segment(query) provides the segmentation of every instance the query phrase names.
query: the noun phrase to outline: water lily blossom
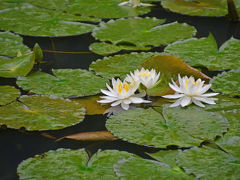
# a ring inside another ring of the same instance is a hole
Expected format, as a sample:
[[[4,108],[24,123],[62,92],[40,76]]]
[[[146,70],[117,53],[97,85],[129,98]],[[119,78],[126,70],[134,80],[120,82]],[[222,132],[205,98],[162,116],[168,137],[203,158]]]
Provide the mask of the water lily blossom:
[[[128,0],[130,1],[125,1],[121,3],[119,3],[119,6],[127,6],[125,5],[134,7],[147,6],[152,6],[152,4],[141,3],[140,0]]]
[[[111,106],[116,106],[120,104],[121,104],[121,106],[124,110],[128,110],[129,108],[129,104],[133,103],[136,104],[145,103],[149,103],[152,101],[148,101],[141,98],[146,95],[142,94],[143,93],[135,94],[136,90],[138,89],[139,83],[136,83],[132,84],[128,82],[124,81],[123,82],[119,79],[115,80],[116,79],[112,79],[112,84],[113,88],[111,88],[107,83],[106,85],[108,89],[109,90],[101,90],[102,93],[106,95],[107,96],[101,96],[102,100],[98,101],[100,103],[112,103]]]
[[[178,75],[179,87],[172,79],[172,83],[174,84],[169,83],[169,85],[176,93],[173,95],[166,95],[161,97],[172,99],[179,99],[174,103],[169,106],[172,107],[180,106],[184,107],[191,104],[192,102],[197,105],[201,107],[205,107],[203,103],[211,104],[215,104],[217,103],[213,102],[217,100],[217,98],[210,98],[211,96],[215,96],[219,94],[220,93],[204,93],[208,91],[211,86],[211,84],[204,85],[204,81],[200,80],[202,79],[195,80],[192,76],[189,78],[186,76],[185,75],[182,79],[180,75]]]
[[[134,73],[130,72],[131,75],[131,77],[129,75],[127,76],[126,80],[131,82],[134,80],[135,81],[143,84],[147,89],[151,88],[158,82],[160,75],[160,73],[157,74],[155,70],[153,69],[150,71],[147,69],[142,68],[139,72],[139,70],[135,70]],[[131,78],[132,77],[133,80],[131,80]]]

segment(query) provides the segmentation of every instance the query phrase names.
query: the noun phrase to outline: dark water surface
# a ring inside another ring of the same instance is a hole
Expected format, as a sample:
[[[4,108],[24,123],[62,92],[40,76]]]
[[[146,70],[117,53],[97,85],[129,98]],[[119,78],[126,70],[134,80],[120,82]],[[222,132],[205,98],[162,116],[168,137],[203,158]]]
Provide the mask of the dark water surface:
[[[8,129],[3,127],[0,131],[0,180],[8,180],[17,179],[16,169],[18,164],[23,160],[45,152],[59,148],[69,148],[76,149],[86,147],[92,154],[98,149],[114,149],[123,150],[134,153],[146,158],[149,157],[143,152],[153,152],[157,150],[153,148],[140,146],[119,140],[112,142],[79,142],[72,140],[64,140],[59,142],[41,135],[42,132],[23,132],[25,131]],[[80,68],[87,69],[91,63],[102,56],[100,56],[89,52],[88,47],[94,40],[90,33],[78,36],[55,38],[44,38],[23,36],[24,42],[27,46],[32,47],[37,41],[43,50],[51,50],[69,52],[74,52],[72,53],[60,53],[44,52],[44,60],[48,62],[42,66],[42,69],[47,72],[52,68],[56,69],[61,68]],[[232,36],[236,38],[240,39],[240,22],[230,22],[227,18],[223,17],[210,18],[202,17],[192,17],[169,12],[168,12],[159,6],[152,8],[152,12],[143,16],[148,16],[166,19],[166,23],[177,21],[180,22],[184,22],[194,26],[198,29],[197,37],[207,37],[210,31],[217,40],[218,46],[222,44]],[[106,116],[98,115],[93,116],[86,116],[83,122],[77,125],[56,131],[47,131],[44,133],[48,133],[58,138],[63,136],[81,132],[106,130],[105,126]],[[15,85],[15,79],[8,79],[0,78],[0,85],[7,84]],[[164,48],[154,48],[154,50],[160,51]]]

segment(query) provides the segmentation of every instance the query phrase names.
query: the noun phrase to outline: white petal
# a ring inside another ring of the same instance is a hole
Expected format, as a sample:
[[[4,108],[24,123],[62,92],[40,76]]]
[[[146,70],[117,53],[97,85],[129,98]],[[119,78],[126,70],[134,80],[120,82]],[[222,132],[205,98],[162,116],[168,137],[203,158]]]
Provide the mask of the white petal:
[[[122,102],[121,105],[121,106],[124,110],[128,110],[129,108],[129,104],[126,104]]]
[[[115,106],[119,105],[122,101],[123,100],[119,100],[111,104],[111,106]]]
[[[114,102],[112,100],[108,100],[104,99],[106,100],[102,100],[96,101],[99,103],[109,103]]]
[[[102,99],[110,100],[114,101],[119,99],[117,97],[105,96],[100,96]]]
[[[116,96],[117,96],[117,94],[107,83],[106,85],[107,87],[110,92]]]
[[[205,107],[201,102],[193,98],[192,100],[195,105],[196,103],[196,105],[201,107]]]
[[[122,101],[126,104],[131,104],[132,101],[129,99],[125,99]]]
[[[169,86],[175,91],[179,93],[182,93],[181,89],[177,86],[175,86],[169,83]]]
[[[208,104],[217,104],[213,101],[216,100],[218,99],[216,98],[209,98],[199,97],[195,97],[193,98],[199,101],[201,101]]]
[[[207,84],[209,85],[206,85],[200,89],[199,94],[203,94],[208,91],[208,90],[211,86],[211,84]]]
[[[191,98],[186,96],[182,98],[181,103],[180,103],[182,107],[184,107],[190,104],[191,104]]]
[[[180,105],[182,98],[179,99],[174,103],[169,106],[170,107],[176,107]]]
[[[123,6],[129,4],[129,2],[127,1],[125,2],[123,2],[118,4],[119,6]]]
[[[176,94],[172,95],[168,95],[162,96],[163,98],[176,99],[180,98],[184,96],[184,94]]]
[[[101,89],[101,92],[106,95],[109,96],[114,97],[116,96],[109,91]]]
[[[219,94],[220,93],[209,93],[200,95],[202,97],[206,97],[215,96]]]

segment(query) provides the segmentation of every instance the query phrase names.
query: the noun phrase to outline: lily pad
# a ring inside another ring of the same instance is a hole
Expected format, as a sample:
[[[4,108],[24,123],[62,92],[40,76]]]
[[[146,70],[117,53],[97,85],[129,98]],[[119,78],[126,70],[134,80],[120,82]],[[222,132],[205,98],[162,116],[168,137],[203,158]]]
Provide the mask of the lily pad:
[[[212,87],[211,88],[213,91],[220,92],[220,93],[232,96],[240,96],[240,79],[239,81],[240,73],[240,68],[238,69],[227,72],[224,72],[221,74],[213,78],[211,82],[212,83]]]
[[[192,26],[188,25],[184,23],[183,24],[175,22],[167,24],[159,25],[165,21],[163,19],[159,19],[146,17],[147,18],[141,18],[137,17],[137,18],[111,20],[105,23],[104,22],[100,23],[100,27],[96,27],[93,31],[92,35],[98,40],[103,41],[109,41],[113,44],[118,45],[116,44],[126,43],[126,42],[134,45],[138,47],[154,46],[158,46],[171,43],[181,39],[186,39],[191,37],[196,34],[196,29]]]
[[[71,180],[80,179],[100,179],[113,180],[118,179],[115,174],[113,170],[113,166],[119,159],[128,157],[132,154],[126,152],[122,152],[111,150],[99,152],[92,157],[88,163],[88,158],[87,153],[83,150],[59,149],[55,151],[50,151],[46,153],[41,155],[37,155],[24,161],[19,165],[17,170],[20,180],[25,179],[33,179],[37,180],[48,179],[57,179],[62,180],[67,179]]]
[[[191,66],[200,67],[202,66],[214,71],[215,70],[234,69],[239,67],[240,65],[239,58],[240,54],[239,50],[240,46],[240,40],[233,38],[232,38],[227,41],[221,46],[219,50],[218,49],[216,41],[211,33],[208,37],[206,37],[198,39],[194,38],[182,41],[179,41],[174,43],[167,46],[164,51],[165,53],[173,55],[182,59]]]
[[[203,141],[210,140],[214,140],[216,136],[221,136],[225,132],[226,132],[229,125],[224,118],[217,113],[209,112],[205,111],[200,108],[191,106],[184,109],[182,108],[169,108],[166,106],[164,106],[163,111],[163,116],[159,113],[151,109],[142,109],[130,110],[126,112],[112,116],[107,120],[106,125],[107,129],[116,136],[122,139],[129,141],[133,143],[138,143],[142,145],[152,145],[156,147],[165,147],[171,145],[176,145],[182,147],[196,146],[200,145]]]
[[[31,52],[31,53],[26,54],[21,56],[9,59],[0,60],[0,77],[4,77],[9,78],[20,76],[26,76],[32,69],[34,65],[35,61],[35,54]]]
[[[177,166],[176,162],[176,158],[180,151],[181,150],[161,150],[155,153],[151,153],[151,154],[149,153],[150,156],[159,161],[166,164],[170,165],[171,167],[175,167]]]
[[[223,16],[227,15],[228,11],[227,6],[227,0],[210,0],[212,1],[206,0],[199,0],[195,1],[191,0],[163,0],[161,3],[161,5],[165,8],[178,13],[185,14],[193,16]]]
[[[85,23],[77,22],[86,19],[81,19],[81,17],[61,12],[62,11],[56,11],[40,8],[38,8],[28,4],[27,4],[15,8],[11,8],[4,10],[0,11],[0,20],[1,18],[0,25],[1,29],[6,30],[10,30],[20,34],[30,35],[37,36],[62,36],[77,35],[89,32],[96,26],[94,25]]]
[[[196,79],[199,78],[203,79],[208,82],[211,78],[207,76],[196,69],[192,68],[192,67],[185,63],[179,58],[169,55],[156,55],[146,60],[142,63],[142,67],[146,69],[155,69],[156,71],[161,73],[160,76],[160,80],[153,88],[149,89],[147,89],[147,94],[151,96],[161,96],[170,93],[169,88],[169,83],[171,80],[176,78],[178,74],[183,75],[192,76],[196,78]]]
[[[79,69],[58,69],[53,71],[54,76],[46,73],[41,72],[37,72],[30,75],[26,77],[19,77],[16,84],[25,90],[33,92],[33,93],[49,95],[54,95],[62,97],[77,96],[82,96],[95,94],[100,93],[100,89],[104,89],[106,81],[103,78],[99,77],[88,71]]]
[[[98,103],[96,102],[99,100],[100,100],[102,99],[98,96],[91,96],[87,97],[83,97],[76,99],[71,99],[74,101],[80,104],[84,107],[86,108],[86,114],[89,115],[104,114],[105,111],[109,108],[110,108],[110,105],[106,105]]]
[[[23,43],[23,39],[19,36],[9,32],[0,32],[0,55],[3,56],[13,56],[11,57],[17,56],[18,51],[19,51],[24,54],[25,53],[30,52],[30,49],[26,46]],[[0,61],[2,61],[1,59]]]
[[[100,43],[92,43],[89,47],[90,50],[96,54],[103,55],[101,56],[106,56],[111,54],[116,53],[122,50],[132,50],[130,51],[139,50],[145,50],[143,51],[149,50],[152,48],[150,47],[144,47],[142,48],[134,46],[126,45],[116,45],[102,42]]]
[[[222,178],[221,179],[225,180],[230,179],[238,179],[240,178],[239,169],[239,159],[236,158],[220,150],[204,146],[203,148],[198,148],[196,147],[189,150],[184,151],[181,155],[177,157],[178,163],[186,172],[188,174],[194,174],[197,178],[209,180],[218,180],[220,176]]]
[[[128,17],[137,16],[141,14],[145,14],[151,11],[149,7],[140,7],[136,8],[124,6],[119,6],[118,4],[122,2],[121,0],[90,0],[92,1],[86,0],[80,0],[82,1],[77,0],[73,0],[67,8],[66,11],[70,13],[83,15],[84,16],[94,17],[105,18],[113,18]]]
[[[185,180],[196,179],[193,177],[189,176],[179,169],[179,170],[174,169],[155,161],[137,158],[128,158],[130,159],[119,161],[114,167],[114,169],[117,175],[120,179],[133,180],[137,180],[141,179],[148,180],[154,179],[169,180],[169,179],[180,180],[184,179]]]
[[[0,107],[0,115],[1,113],[0,121],[0,125],[7,125],[7,127],[17,129],[23,127],[27,130],[31,131],[36,130],[47,130],[52,129],[50,130],[60,129],[76,124],[82,121],[85,113],[85,109],[80,105],[75,102],[54,97],[42,96],[38,96],[21,96],[19,99],[20,102],[17,101],[8,105]]]
[[[0,105],[4,105],[14,101],[15,99],[16,101],[16,98],[20,96],[20,91],[17,89],[11,86],[0,86]]]
[[[150,53],[133,53],[129,54],[117,55],[109,57],[104,57],[103,59],[99,59],[91,64],[89,69],[95,71],[97,75],[110,79],[114,77],[116,77],[125,78],[126,74],[127,74],[131,71],[133,71],[140,67],[141,63],[150,57],[156,55],[160,53],[154,53],[148,52]]]

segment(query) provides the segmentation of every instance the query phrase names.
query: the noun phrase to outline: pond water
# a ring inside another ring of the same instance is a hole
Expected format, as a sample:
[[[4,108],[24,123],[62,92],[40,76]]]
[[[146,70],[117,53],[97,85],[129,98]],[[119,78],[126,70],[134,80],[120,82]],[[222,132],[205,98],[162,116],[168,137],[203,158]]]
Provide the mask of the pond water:
[[[85,147],[92,153],[96,152],[98,148],[105,149],[112,149],[123,150],[134,153],[146,158],[151,158],[144,152],[153,152],[159,150],[156,148],[139,146],[139,145],[129,143],[119,140],[112,142],[80,142],[72,140],[65,140],[58,142],[43,135],[45,133],[58,138],[75,133],[84,132],[106,130],[105,125],[106,119],[106,115],[87,115],[82,123],[61,130],[40,132],[26,132],[23,130],[14,130],[2,127],[0,130],[0,180],[17,179],[16,169],[19,163],[23,160],[38,154],[64,147],[65,148],[69,148],[76,149]],[[32,48],[37,41],[44,52],[44,61],[48,62],[42,65],[42,70],[48,72],[52,68],[56,69],[63,68],[77,68],[88,69],[91,62],[103,57],[92,53],[88,49],[90,44],[96,40],[89,33],[77,36],[54,38],[48,38],[23,36],[24,40],[24,44]],[[188,23],[188,24],[196,27],[197,31],[197,37],[207,37],[210,31],[216,39],[219,47],[232,36],[236,38],[240,39],[240,22],[232,22],[224,17],[213,17],[209,18],[203,17],[193,17],[181,15],[166,11],[159,6],[157,6],[152,8],[151,13],[143,15],[153,17],[162,18],[166,19],[166,23],[175,21]],[[16,85],[14,79],[8,79],[0,78],[0,84],[3,85],[7,84]],[[163,47],[153,48],[153,51],[162,51]],[[47,52],[46,50],[58,51],[56,52]]]

